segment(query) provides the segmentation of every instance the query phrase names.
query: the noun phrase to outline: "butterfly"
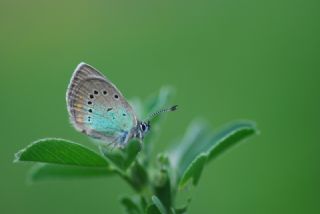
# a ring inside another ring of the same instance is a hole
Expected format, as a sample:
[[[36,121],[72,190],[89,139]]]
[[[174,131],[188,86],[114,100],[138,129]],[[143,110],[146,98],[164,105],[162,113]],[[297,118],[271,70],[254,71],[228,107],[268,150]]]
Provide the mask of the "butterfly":
[[[177,109],[177,104],[169,108],[160,110],[150,115],[146,121],[142,121],[138,119],[136,114],[132,107],[127,101],[122,94],[112,82],[95,68],[87,64],[82,62],[76,68],[69,83],[66,95],[67,107],[71,123],[76,130],[96,139],[100,139],[108,145],[113,145],[114,147],[123,148],[133,139],[138,139],[142,143],[145,135],[150,131],[151,127],[150,120],[160,114],[165,112],[174,111]]]

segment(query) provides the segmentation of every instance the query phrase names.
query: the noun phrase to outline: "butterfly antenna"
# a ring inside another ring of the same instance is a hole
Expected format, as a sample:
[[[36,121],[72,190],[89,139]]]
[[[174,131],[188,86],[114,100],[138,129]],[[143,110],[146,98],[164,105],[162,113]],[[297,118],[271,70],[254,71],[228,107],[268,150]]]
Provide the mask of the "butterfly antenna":
[[[148,116],[146,121],[149,121],[153,119],[159,115],[166,112],[169,112],[177,110],[178,105],[175,105],[169,108],[163,109],[153,113],[152,114]]]

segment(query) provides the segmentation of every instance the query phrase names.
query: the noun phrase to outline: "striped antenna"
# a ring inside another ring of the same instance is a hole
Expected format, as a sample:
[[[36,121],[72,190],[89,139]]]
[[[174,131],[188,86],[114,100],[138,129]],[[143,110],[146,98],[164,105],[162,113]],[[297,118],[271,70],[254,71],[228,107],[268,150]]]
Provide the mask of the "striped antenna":
[[[167,112],[169,112],[177,110],[178,105],[175,105],[169,108],[163,109],[153,113],[147,117],[147,121],[149,121],[161,114]]]

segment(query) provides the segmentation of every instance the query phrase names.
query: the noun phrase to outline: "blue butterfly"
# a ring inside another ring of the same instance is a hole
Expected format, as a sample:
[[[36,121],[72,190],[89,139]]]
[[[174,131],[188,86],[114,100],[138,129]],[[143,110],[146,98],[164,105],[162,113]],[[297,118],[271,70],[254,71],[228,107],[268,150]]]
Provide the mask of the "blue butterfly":
[[[141,142],[146,134],[150,131],[150,120],[161,113],[170,111],[174,111],[177,109],[177,105],[173,106],[170,108],[161,110],[152,114],[146,122],[138,120],[136,114],[133,109],[115,85],[96,69],[85,63],[80,63],[76,68],[73,74],[67,90],[66,101],[70,120],[75,129],[91,137],[102,140],[110,145],[112,144],[119,148],[124,148],[131,139],[137,139]]]

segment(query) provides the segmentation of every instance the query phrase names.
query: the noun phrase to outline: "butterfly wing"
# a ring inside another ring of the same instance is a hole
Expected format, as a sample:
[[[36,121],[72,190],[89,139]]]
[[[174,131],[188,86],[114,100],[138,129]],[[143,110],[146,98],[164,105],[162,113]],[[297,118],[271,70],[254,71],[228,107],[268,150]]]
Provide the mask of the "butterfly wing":
[[[84,63],[80,63],[74,72],[67,90],[67,96],[66,96],[69,115],[71,122],[76,129],[92,137],[101,139],[110,143],[117,143],[121,144],[126,142],[131,133],[132,128],[137,127],[137,120],[136,115],[130,105],[125,99],[119,90],[102,74],[90,65]]]

